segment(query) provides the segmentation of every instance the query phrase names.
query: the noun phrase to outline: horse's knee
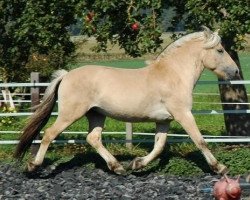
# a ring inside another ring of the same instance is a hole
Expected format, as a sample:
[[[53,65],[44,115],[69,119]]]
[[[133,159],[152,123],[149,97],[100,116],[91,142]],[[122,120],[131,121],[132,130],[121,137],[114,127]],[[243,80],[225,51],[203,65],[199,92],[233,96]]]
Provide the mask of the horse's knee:
[[[47,128],[44,132],[44,135],[41,141],[41,144],[45,144],[46,145],[51,143],[55,138],[58,134],[58,133],[54,128],[50,127],[51,128]]]

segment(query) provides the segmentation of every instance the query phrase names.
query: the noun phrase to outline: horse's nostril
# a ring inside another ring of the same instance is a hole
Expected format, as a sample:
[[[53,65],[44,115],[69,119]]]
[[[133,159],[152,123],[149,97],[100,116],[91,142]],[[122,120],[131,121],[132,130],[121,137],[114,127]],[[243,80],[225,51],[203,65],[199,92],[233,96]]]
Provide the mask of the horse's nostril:
[[[236,69],[235,74],[235,78],[237,79],[241,79],[239,69]]]

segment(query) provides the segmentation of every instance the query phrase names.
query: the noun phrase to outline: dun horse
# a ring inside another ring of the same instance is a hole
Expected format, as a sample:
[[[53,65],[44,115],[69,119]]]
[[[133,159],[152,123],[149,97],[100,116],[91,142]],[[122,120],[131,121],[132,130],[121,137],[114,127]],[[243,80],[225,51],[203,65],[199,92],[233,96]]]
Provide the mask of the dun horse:
[[[22,158],[39,132],[45,125],[49,118],[57,98],[58,98],[58,116],[53,125],[46,129],[35,159],[28,163],[28,171],[35,171],[42,163],[49,145],[61,132],[78,119],[86,116],[89,123],[89,132],[86,139],[89,144],[95,149],[106,162],[110,170],[118,174],[126,173],[123,167],[111,153],[103,146],[101,136],[106,116],[119,120],[130,122],[155,122],[156,126],[155,143],[152,151],[147,155],[143,157],[138,157],[133,160],[130,165],[131,169],[136,170],[145,166],[162,152],[167,138],[170,122],[174,120],[181,124],[195,144],[202,152],[208,163],[215,172],[220,173],[224,173],[228,170],[224,165],[219,163],[208,148],[206,143],[197,127],[195,120],[191,112],[192,104],[192,91],[204,68],[210,69],[221,78],[226,79],[231,79],[238,75],[239,71],[235,63],[221,45],[221,40],[217,32],[213,32],[206,28],[203,31],[189,34],[172,43],[153,61],[148,66],[138,69],[121,69],[99,66],[86,66],[75,69],[69,72],[62,70],[56,72],[55,77],[47,89],[42,102],[37,109],[24,129],[14,155],[17,158]]]

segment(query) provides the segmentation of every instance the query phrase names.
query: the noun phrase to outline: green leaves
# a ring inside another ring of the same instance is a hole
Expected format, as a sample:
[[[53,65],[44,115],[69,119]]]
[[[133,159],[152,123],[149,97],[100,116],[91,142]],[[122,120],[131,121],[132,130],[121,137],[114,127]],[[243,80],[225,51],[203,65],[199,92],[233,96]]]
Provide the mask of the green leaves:
[[[220,33],[226,41],[231,41],[231,48],[236,50],[244,48],[244,38],[245,34],[250,32],[250,13],[249,11],[250,5],[249,1],[227,0],[179,0],[181,3],[172,2],[173,6],[175,6],[177,10],[181,14],[177,16],[177,24],[181,19],[185,18],[185,24],[188,29],[195,30],[199,30],[201,25],[205,25],[209,27],[218,28],[220,29]]]
[[[244,40],[244,34],[250,32],[250,24],[249,1],[225,0],[179,0],[175,1],[141,0],[137,1],[133,0],[115,0],[111,1],[91,0],[84,1],[76,0],[64,0],[60,1],[54,0],[48,1],[22,0],[16,1],[0,0],[0,66],[8,71],[7,75],[8,79],[14,79],[13,71],[24,68],[30,56],[33,52],[46,55],[52,50],[63,53],[60,57],[65,57],[69,55],[74,51],[74,47],[69,38],[69,34],[67,29],[79,16],[82,20],[82,34],[96,37],[98,44],[95,49],[97,51],[106,51],[108,41],[112,44],[117,44],[126,51],[125,52],[134,57],[153,52],[160,47],[162,41],[160,37],[162,33],[161,20],[163,9],[170,6],[168,2],[175,6],[177,14],[173,22],[178,23],[181,19],[185,19],[186,27],[193,30],[198,30],[203,25],[216,28],[220,28],[220,33],[223,37],[232,42],[232,48],[237,49],[243,48]]]
[[[96,38],[98,42],[98,46],[94,49],[98,51],[105,51],[107,48],[107,42],[116,43],[125,50],[125,52],[134,57],[139,56],[146,53],[153,52],[159,47],[162,42],[160,38],[162,31],[160,25],[160,15],[162,11],[162,2],[154,0],[152,1],[145,0],[137,1],[127,1],[123,0],[119,1],[104,1],[96,0],[94,1],[88,1],[79,5],[78,10],[79,16],[82,16],[83,20],[83,33]],[[138,27],[132,25],[136,23]],[[91,13],[92,17],[89,17]]]
[[[0,43],[0,68],[7,73],[3,76],[9,81],[18,80],[18,71],[29,74],[29,70],[25,67],[32,53],[47,54],[51,53],[51,51],[60,52],[64,59],[74,51],[74,47],[69,38],[69,34],[67,28],[70,25],[75,22],[75,10],[78,0],[67,0],[61,1],[53,0],[49,1],[43,0],[39,1],[31,0],[22,0],[16,1],[0,0],[0,36],[1,34]],[[59,66],[52,66],[56,68]]]

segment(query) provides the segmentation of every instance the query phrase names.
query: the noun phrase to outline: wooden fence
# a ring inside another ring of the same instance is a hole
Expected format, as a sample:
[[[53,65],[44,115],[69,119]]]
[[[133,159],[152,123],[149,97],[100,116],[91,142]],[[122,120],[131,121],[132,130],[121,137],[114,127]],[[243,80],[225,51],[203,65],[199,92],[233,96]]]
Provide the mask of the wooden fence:
[[[40,90],[41,87],[47,87],[50,83],[39,83],[39,73],[31,73],[31,83],[0,83],[0,88],[21,87],[30,87],[30,93],[23,93],[20,95],[29,95],[31,100],[12,100],[11,96],[8,97],[8,93],[5,92],[5,96],[4,99],[0,100],[0,104],[1,102],[7,103],[12,102],[12,104],[17,103],[29,103],[33,106],[39,104],[41,95]],[[142,140],[144,141],[133,140],[133,135],[154,135],[154,133],[133,133],[132,123],[126,123],[126,128],[124,132],[104,132],[104,134],[125,134],[125,140],[118,140],[114,142],[126,142],[126,146],[130,148],[132,147],[132,142],[153,142],[153,140],[148,141]],[[233,143],[239,142],[250,143],[250,137],[228,136],[213,136],[205,135],[204,137],[207,142],[224,142],[222,143],[231,142],[235,142]],[[241,113],[245,113],[250,114],[250,109],[246,110],[198,110],[191,111],[195,114],[204,115],[211,115],[229,113],[237,114]],[[246,80],[244,81],[198,81],[198,84],[250,84],[250,80]],[[185,134],[184,135],[176,134],[167,134],[174,138],[167,142],[177,142],[190,141],[189,136]],[[0,113],[0,117],[18,116],[28,116],[32,115],[33,111],[29,112],[7,113]],[[54,143],[84,143],[84,141],[80,140],[55,140]],[[14,144],[18,143],[18,140],[0,140],[0,144]],[[14,134],[20,131],[0,131],[1,134],[5,133],[8,134]],[[87,134],[87,132],[68,132],[63,133],[72,134]],[[39,143],[41,142],[38,138],[33,143]],[[57,115],[57,112],[52,112],[52,115]],[[219,104],[225,104],[224,102]],[[248,102],[243,104],[249,104]]]

